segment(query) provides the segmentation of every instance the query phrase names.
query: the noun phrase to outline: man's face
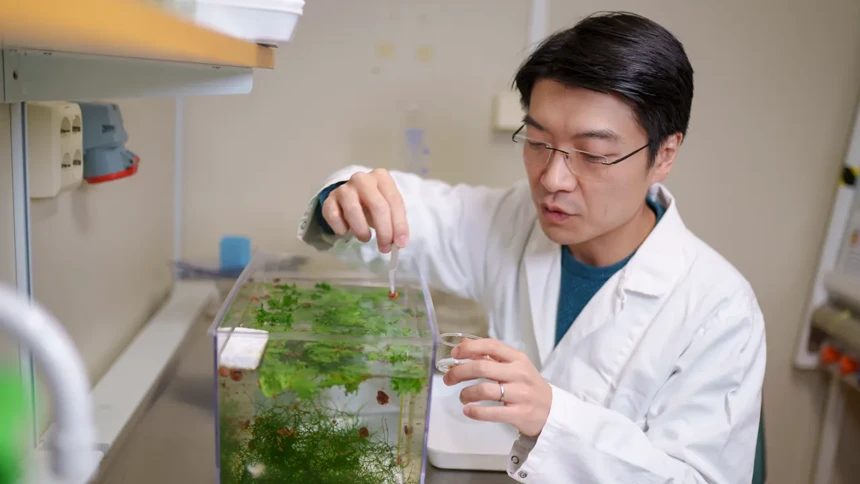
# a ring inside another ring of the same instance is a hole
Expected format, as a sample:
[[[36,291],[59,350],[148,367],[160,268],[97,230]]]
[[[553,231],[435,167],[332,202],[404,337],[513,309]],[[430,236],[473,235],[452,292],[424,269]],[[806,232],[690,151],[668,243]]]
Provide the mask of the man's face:
[[[524,159],[533,199],[537,209],[542,229],[551,240],[562,245],[576,245],[591,241],[609,233],[633,219],[642,208],[650,186],[665,179],[671,168],[681,135],[671,136],[660,149],[653,167],[648,168],[648,148],[643,149],[620,163],[608,166],[598,162],[613,162],[645,146],[648,141],[646,133],[638,122],[632,109],[615,95],[599,93],[581,88],[571,88],[550,80],[540,80],[535,85],[531,95],[526,125],[523,132],[529,141],[522,141]],[[543,143],[570,154],[548,151]]]

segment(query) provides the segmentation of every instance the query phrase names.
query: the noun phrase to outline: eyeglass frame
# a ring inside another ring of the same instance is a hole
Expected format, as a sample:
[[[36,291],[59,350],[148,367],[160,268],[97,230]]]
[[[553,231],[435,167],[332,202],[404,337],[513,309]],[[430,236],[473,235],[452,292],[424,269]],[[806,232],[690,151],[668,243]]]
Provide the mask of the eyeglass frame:
[[[624,156],[614,161],[610,162],[607,156],[576,149],[568,151],[556,148],[545,142],[534,140],[535,142],[540,143],[550,152],[545,163],[549,161],[552,157],[552,152],[558,152],[564,155],[566,161],[569,161],[571,155],[570,151],[573,151],[595,157],[603,158],[607,162],[590,162],[605,166],[611,166],[622,162],[633,156],[649,146],[649,143]],[[526,127],[526,123],[523,123],[513,134],[511,139],[515,143],[520,144],[516,139],[517,135]],[[568,163],[564,163],[567,168],[572,171]]]

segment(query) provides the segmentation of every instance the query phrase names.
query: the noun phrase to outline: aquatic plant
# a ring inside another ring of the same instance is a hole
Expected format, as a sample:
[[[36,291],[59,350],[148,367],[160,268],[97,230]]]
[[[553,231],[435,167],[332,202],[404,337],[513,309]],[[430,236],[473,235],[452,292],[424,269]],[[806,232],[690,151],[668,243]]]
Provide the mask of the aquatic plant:
[[[427,384],[429,365],[428,347],[408,343],[408,338],[429,337],[429,329],[419,330],[419,319],[426,315],[404,308],[403,297],[391,298],[386,288],[336,287],[323,282],[310,287],[275,282],[245,282],[227,314],[244,326],[268,331],[270,338],[260,368],[255,372],[245,375],[237,371],[221,370],[220,446],[221,482],[225,484],[258,483],[309,483],[392,484],[400,480],[411,452],[412,440],[409,436],[413,423],[403,417],[412,414],[416,401],[409,396],[421,394]],[[357,393],[361,384],[372,378],[389,381],[392,395],[381,389],[376,394],[376,403],[382,406],[399,401],[396,440],[386,429],[375,431],[353,411],[349,413],[328,408],[326,389],[341,388],[347,395]],[[256,378],[263,400],[247,395],[253,407],[236,403],[248,390],[233,389],[244,378]]]
[[[419,393],[427,379],[425,358],[421,347],[405,344],[390,344],[375,348],[369,348],[355,343],[350,337],[400,338],[418,335],[418,331],[403,323],[424,315],[414,314],[389,298],[387,290],[374,288],[347,288],[333,287],[326,283],[318,283],[312,288],[301,288],[294,284],[267,284],[254,288],[262,296],[251,296],[253,321],[249,326],[269,331],[271,335],[289,332],[336,338],[311,341],[296,339],[271,341],[259,371],[260,388],[270,398],[289,391],[304,399],[310,399],[323,389],[342,386],[348,394],[357,392],[360,383],[372,377],[371,362],[383,362],[391,366],[385,373],[391,375],[394,391],[400,393]]]
[[[384,430],[373,432],[362,422],[347,414],[302,402],[287,406],[272,402],[260,409],[254,419],[226,426],[233,429],[230,448],[233,452],[222,461],[221,480],[222,484],[269,483],[287,484],[294,483],[336,484],[393,484],[398,482],[397,475],[404,464],[395,444],[388,443]]]

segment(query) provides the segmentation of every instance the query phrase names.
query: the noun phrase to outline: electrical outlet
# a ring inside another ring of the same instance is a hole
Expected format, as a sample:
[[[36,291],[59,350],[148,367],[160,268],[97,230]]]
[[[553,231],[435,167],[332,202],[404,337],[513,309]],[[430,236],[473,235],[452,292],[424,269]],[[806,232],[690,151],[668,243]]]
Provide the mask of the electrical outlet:
[[[28,168],[29,190],[31,198],[55,198],[60,192],[80,186],[83,179],[83,126],[81,110],[78,104],[67,102],[35,102],[27,104],[28,142]]]

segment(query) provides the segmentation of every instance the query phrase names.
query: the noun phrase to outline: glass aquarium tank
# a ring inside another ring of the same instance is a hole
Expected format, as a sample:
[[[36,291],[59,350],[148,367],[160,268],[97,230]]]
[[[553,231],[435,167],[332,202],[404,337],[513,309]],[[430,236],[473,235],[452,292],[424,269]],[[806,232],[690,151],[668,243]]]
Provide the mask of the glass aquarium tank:
[[[254,256],[229,293],[209,332],[213,336],[217,398],[217,456],[219,483],[407,484],[424,482],[429,406],[437,340],[434,310],[428,287],[420,273],[409,273],[399,264],[396,293],[390,294],[387,275],[339,267],[283,272],[285,256],[261,253]]]

